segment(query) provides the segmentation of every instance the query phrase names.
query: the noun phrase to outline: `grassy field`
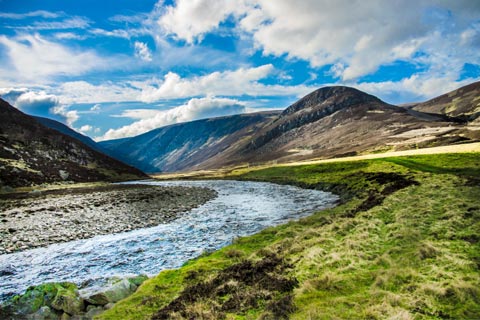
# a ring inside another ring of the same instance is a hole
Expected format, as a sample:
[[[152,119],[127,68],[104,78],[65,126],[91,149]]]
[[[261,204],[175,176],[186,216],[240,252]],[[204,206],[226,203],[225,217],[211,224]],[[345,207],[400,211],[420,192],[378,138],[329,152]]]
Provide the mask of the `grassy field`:
[[[269,229],[252,236],[238,239],[230,246],[188,262],[181,269],[164,271],[143,284],[136,293],[102,315],[103,319],[302,319],[480,319],[480,152],[449,154],[411,156],[269,168],[247,172],[234,178],[292,184],[305,187],[333,191],[341,196],[341,204],[335,208],[319,212],[305,219]]]

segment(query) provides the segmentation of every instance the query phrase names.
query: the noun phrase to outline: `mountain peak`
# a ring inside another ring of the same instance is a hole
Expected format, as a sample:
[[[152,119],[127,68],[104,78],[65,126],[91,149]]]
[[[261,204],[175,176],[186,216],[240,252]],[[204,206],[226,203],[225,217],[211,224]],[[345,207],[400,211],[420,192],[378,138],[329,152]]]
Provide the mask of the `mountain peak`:
[[[351,87],[343,86],[326,86],[318,89],[310,93],[283,111],[283,115],[288,115],[297,112],[301,110],[319,106],[336,105],[340,104],[346,107],[353,105],[373,102],[378,103],[382,103],[382,101],[376,97]]]

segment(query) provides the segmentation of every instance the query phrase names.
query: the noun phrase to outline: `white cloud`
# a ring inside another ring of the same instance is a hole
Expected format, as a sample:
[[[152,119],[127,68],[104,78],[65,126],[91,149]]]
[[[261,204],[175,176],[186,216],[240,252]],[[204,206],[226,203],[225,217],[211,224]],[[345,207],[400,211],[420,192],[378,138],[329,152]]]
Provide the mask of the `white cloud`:
[[[50,113],[50,114],[57,115],[63,118],[66,124],[72,127],[73,123],[79,119],[78,111],[69,109],[67,105],[62,104],[59,97],[53,94],[49,94],[44,91],[35,91],[23,88],[18,89],[10,88],[0,88],[0,95],[10,99],[6,99],[14,106],[28,114],[45,116]]]
[[[111,117],[128,118],[138,120],[149,119],[155,117],[160,111],[152,109],[129,109],[131,110],[127,110],[123,111],[120,115],[114,115]]]
[[[68,40],[74,39],[75,40],[85,40],[87,37],[85,35],[81,35],[71,32],[58,32],[54,34],[54,36],[55,38],[61,40],[67,39]]]
[[[417,53],[423,57],[422,63],[429,67],[437,62],[439,56],[452,58],[456,61],[448,63],[447,68],[459,61],[479,64],[478,16],[480,16],[480,7],[476,1],[466,0],[436,0],[394,1],[372,0],[368,1],[332,0],[305,0],[301,1],[279,0],[194,1],[178,0],[174,6],[168,6],[158,21],[163,31],[189,43],[202,40],[206,33],[215,31],[225,20],[233,18],[238,29],[252,36],[257,48],[267,55],[284,56],[306,60],[314,67],[329,65],[336,65],[332,72],[346,82],[374,72],[381,66],[400,60],[417,61]],[[443,39],[443,43],[429,40],[438,36]],[[463,46],[462,50],[455,49],[459,46]]]
[[[241,1],[235,1],[221,0],[217,1],[203,0],[177,0],[175,7],[171,6],[167,6],[165,12],[157,22],[166,32],[174,35],[178,38],[186,41],[189,43],[193,43],[195,39],[201,40],[203,34],[217,28],[219,23],[224,20],[230,15],[234,13],[241,13],[245,10]]]
[[[141,59],[141,60],[149,62],[152,61],[152,54],[147,44],[139,41],[136,41],[134,44],[135,52],[135,56]]]
[[[48,94],[44,91],[33,91],[26,88],[0,88],[0,94],[2,97],[4,99],[14,106],[28,114],[32,114],[37,115],[42,114],[44,115],[49,113],[51,109],[59,105],[59,99],[56,95]]]
[[[95,85],[85,81],[71,81],[63,83],[56,89],[56,93],[60,98],[62,103],[66,104],[81,103],[92,103],[96,104],[104,102],[113,102],[136,101],[140,93],[139,89],[131,87],[124,83],[119,84],[115,84],[111,82],[106,82],[101,84]]]
[[[370,82],[359,83],[350,85],[364,91],[374,95],[392,104],[411,102],[421,102],[438,96],[471,83],[474,79],[466,79],[459,81],[454,80],[455,76],[449,75],[438,77],[437,76],[424,73],[423,74],[413,75],[398,81]]]
[[[35,80],[60,75],[78,75],[83,74],[93,69],[104,68],[105,65],[109,65],[108,61],[100,57],[93,51],[75,51],[60,44],[49,41],[37,34],[33,35],[20,36],[12,39],[5,36],[0,36],[0,44],[6,47],[9,60],[11,66],[3,66],[1,71],[5,74],[12,78],[17,79],[21,78]]]
[[[204,76],[187,78],[182,78],[177,73],[170,72],[165,75],[164,80],[157,83],[153,83],[144,87],[141,95],[140,100],[144,102],[152,102],[164,99],[191,97],[205,95],[211,95],[216,96],[221,95],[233,96],[250,95],[254,96],[265,95],[301,95],[313,89],[302,85],[296,86],[266,85],[257,81],[267,77],[275,72],[273,65],[268,64],[252,68],[240,68],[234,71],[214,72]]]
[[[165,111],[156,111],[154,115],[150,110],[131,110],[131,112],[124,112],[122,116],[129,116],[140,120],[118,129],[109,129],[100,140],[105,140],[116,139],[125,137],[138,135],[163,126],[176,123],[190,121],[198,119],[235,114],[244,113],[246,110],[245,104],[235,99],[208,97],[203,98],[194,98],[190,100],[185,104]]]
[[[13,88],[9,87],[11,88],[0,88],[0,96],[5,100],[11,104],[14,105],[19,96],[29,91],[27,88]]]
[[[51,30],[74,29],[88,29],[91,23],[89,19],[82,17],[75,16],[73,17],[68,17],[63,20],[59,21],[36,21],[31,24],[24,26],[9,26],[9,28],[20,30]]]
[[[101,110],[101,106],[100,104],[96,104],[90,108],[90,112],[91,111],[97,112]]]
[[[61,14],[42,10],[36,10],[38,11],[34,11],[25,13],[10,13],[0,12],[0,18],[11,19],[19,20],[32,17],[53,18],[57,18],[61,16]]]
[[[58,115],[64,118],[64,120],[68,126],[73,127],[73,123],[77,121],[79,118],[78,111],[74,110],[69,110],[67,106],[63,105],[59,105],[54,107],[50,109],[51,113]]]
[[[49,109],[57,105],[58,105],[59,101],[58,97],[52,94],[48,94],[43,91],[38,92],[28,91],[19,96],[15,101],[15,105],[19,108],[23,110],[43,108]]]
[[[90,125],[85,125],[81,126],[78,130],[82,133],[87,133],[94,130],[94,128]]]
[[[100,36],[104,36],[118,38],[130,39],[131,35],[129,31],[121,29],[108,30],[97,28],[93,28],[88,30],[88,32],[94,35]]]

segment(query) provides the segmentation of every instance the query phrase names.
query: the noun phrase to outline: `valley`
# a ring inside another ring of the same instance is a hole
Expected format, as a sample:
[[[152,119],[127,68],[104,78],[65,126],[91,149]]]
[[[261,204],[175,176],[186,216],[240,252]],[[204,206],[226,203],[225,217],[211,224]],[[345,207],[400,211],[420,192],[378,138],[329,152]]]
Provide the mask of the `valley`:
[[[480,280],[478,272],[479,262],[479,200],[480,152],[468,153],[425,155],[289,166],[276,166],[255,170],[245,170],[242,175],[224,176],[240,180],[273,182],[329,191],[340,195],[341,203],[338,207],[317,212],[306,218],[262,231],[255,235],[234,240],[233,244],[213,253],[195,259],[178,269],[164,271],[144,283],[137,292],[100,316],[100,319],[132,319],[193,318],[278,318],[307,319],[313,316],[323,318],[386,318],[400,315],[405,318],[435,319],[441,317],[464,319],[477,318],[480,314],[478,301]]]
[[[363,1],[301,0],[143,0],[27,1],[0,0],[0,320],[405,320],[480,320],[480,0]]]
[[[365,154],[398,151],[475,142],[480,141],[480,128],[477,123],[479,103],[475,98],[480,90],[480,83],[477,82],[444,95],[455,97],[455,103],[450,101],[449,113],[435,103],[448,104],[443,96],[415,106],[402,107],[388,104],[373,96],[352,88],[339,86],[321,88],[304,97],[281,112],[257,113],[216,118],[173,125],[151,131],[140,136],[111,141],[102,141],[99,145],[111,155],[118,157],[127,163],[150,173],[216,169],[227,166],[244,165],[256,165],[273,162],[280,163],[292,162],[320,158],[335,158]],[[461,107],[461,111],[451,113],[457,106]],[[468,113],[469,117],[463,117],[461,112]]]
[[[19,316],[60,318],[66,315],[100,319],[239,318],[281,318],[304,319],[312,316],[378,318],[397,316],[472,318],[480,314],[478,307],[478,216],[480,149],[477,122],[476,100],[472,98],[479,82],[448,94],[462,110],[452,114],[454,107],[434,109],[431,101],[448,104],[443,96],[423,104],[393,106],[356,89],[337,86],[318,89],[284,110],[220,117],[162,127],[135,137],[98,143],[54,121],[30,117],[3,103],[3,111],[15,126],[3,123],[1,170],[0,278],[4,278],[0,316],[13,319]],[[36,296],[55,297],[36,301]],[[44,139],[35,138],[40,131]]]

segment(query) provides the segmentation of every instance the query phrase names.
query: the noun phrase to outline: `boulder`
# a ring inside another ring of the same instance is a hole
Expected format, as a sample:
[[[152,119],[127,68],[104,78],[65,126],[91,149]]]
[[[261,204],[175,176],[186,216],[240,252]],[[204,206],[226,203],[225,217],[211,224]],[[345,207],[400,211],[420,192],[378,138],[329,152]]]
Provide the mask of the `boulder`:
[[[28,316],[27,315],[27,319],[38,320],[56,320],[58,319],[58,315],[47,306],[43,306],[36,312],[35,313]]]
[[[123,299],[129,296],[135,292],[137,288],[137,285],[127,279],[123,279],[115,282],[101,291],[91,295],[85,299],[91,304],[104,306],[109,303],[114,303]]]
[[[80,296],[75,285],[75,289],[69,288],[59,288],[55,297],[51,304],[51,307],[59,311],[62,311],[70,315],[80,314],[85,308],[84,300]]]
[[[88,308],[86,314],[84,315],[88,318],[92,319],[96,316],[99,315],[105,311],[102,307],[88,306],[91,308]]]
[[[60,288],[70,288],[74,287],[76,290],[76,286],[72,283],[66,283],[48,283],[29,287],[23,295],[15,296],[12,300],[12,307],[15,312],[23,315],[32,314],[38,311],[41,307],[46,306],[50,306]]]

